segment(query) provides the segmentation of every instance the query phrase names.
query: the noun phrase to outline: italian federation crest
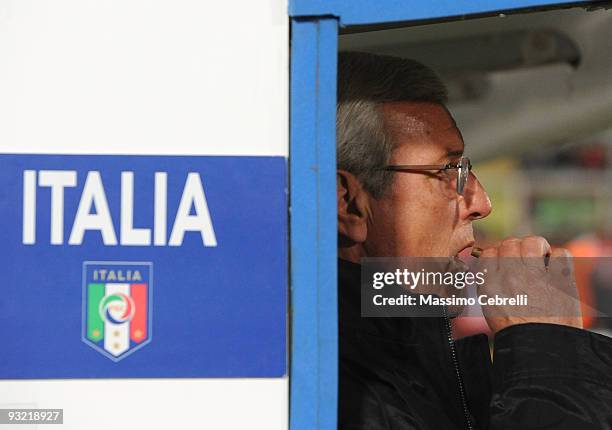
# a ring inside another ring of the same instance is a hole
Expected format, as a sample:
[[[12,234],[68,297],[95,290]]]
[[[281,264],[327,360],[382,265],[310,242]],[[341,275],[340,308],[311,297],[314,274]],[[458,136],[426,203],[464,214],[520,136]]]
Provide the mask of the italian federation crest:
[[[83,341],[112,360],[119,361],[149,343],[151,339],[151,319],[152,263],[144,262],[92,262],[83,262]]]

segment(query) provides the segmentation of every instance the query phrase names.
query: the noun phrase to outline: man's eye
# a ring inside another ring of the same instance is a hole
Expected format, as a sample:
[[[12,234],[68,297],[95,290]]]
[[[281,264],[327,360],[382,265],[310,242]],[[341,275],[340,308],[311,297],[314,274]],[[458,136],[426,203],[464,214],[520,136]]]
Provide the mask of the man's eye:
[[[437,170],[436,174],[440,179],[449,180],[450,180],[457,175],[453,173],[454,171],[455,170],[447,169],[442,169],[438,171]]]

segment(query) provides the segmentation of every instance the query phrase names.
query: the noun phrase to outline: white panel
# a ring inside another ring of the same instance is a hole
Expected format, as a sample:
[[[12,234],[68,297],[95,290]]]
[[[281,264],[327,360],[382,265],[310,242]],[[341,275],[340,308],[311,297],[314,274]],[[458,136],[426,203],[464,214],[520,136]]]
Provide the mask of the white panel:
[[[130,322],[127,321],[122,324],[114,324],[106,320],[104,322],[104,331],[105,335],[104,340],[104,349],[114,356],[116,357],[129,349],[130,341],[129,337],[130,331]],[[115,293],[122,293],[129,297],[130,293],[130,284],[107,283],[105,286],[105,295],[109,295]]]
[[[279,430],[288,428],[288,379],[210,379],[188,380],[74,380],[0,381],[0,408],[18,407],[37,408],[64,408],[64,425],[60,428],[68,430],[178,429],[182,430],[199,429]]]
[[[286,0],[214,2],[196,0],[4,0],[0,2],[0,153],[227,155],[288,155],[288,28]],[[283,429],[288,428],[288,379],[114,380],[72,380],[0,381],[0,408],[11,405],[64,409],[64,428],[69,429]]]
[[[288,24],[286,0],[251,1],[151,0],[2,0],[0,4],[0,153],[154,154],[211,155],[288,155]]]

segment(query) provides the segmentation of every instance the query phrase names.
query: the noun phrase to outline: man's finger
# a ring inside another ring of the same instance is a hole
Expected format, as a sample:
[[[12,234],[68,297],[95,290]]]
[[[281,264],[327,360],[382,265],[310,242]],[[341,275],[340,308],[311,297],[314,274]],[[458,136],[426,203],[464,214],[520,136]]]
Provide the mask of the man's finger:
[[[550,253],[549,271],[551,274],[558,275],[562,275],[563,278],[573,279],[574,274],[573,267],[573,262],[571,253],[567,249],[563,248],[556,248]]]
[[[521,255],[521,240],[514,237],[510,237],[503,240],[498,250],[499,260],[499,269],[508,273],[514,273],[521,268],[522,264]]]
[[[497,247],[492,247],[483,249],[476,265],[477,271],[493,271],[493,272],[498,270],[498,251]]]
[[[496,258],[498,257],[498,251],[496,247],[492,247],[490,248],[486,248],[482,250],[481,257]]]
[[[525,238],[521,242],[521,256],[525,265],[539,269],[544,269],[546,261],[544,257],[551,254],[551,248],[549,243],[543,237],[535,236],[530,236]]]
[[[577,290],[575,284],[573,259],[571,254],[567,249],[561,248],[555,248],[551,253],[549,267],[549,272],[551,281],[554,288],[558,293],[570,295],[573,299],[577,300],[579,299]]]
[[[510,237],[501,242],[498,253],[500,258],[507,257],[521,257],[521,240],[514,237]]]

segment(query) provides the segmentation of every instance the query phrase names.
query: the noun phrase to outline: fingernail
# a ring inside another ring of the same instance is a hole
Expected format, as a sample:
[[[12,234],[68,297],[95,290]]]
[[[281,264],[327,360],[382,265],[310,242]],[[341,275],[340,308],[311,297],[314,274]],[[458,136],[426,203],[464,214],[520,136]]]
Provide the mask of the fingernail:
[[[481,255],[483,251],[483,249],[478,247],[473,247],[471,253],[472,256],[476,258],[479,258]]]

